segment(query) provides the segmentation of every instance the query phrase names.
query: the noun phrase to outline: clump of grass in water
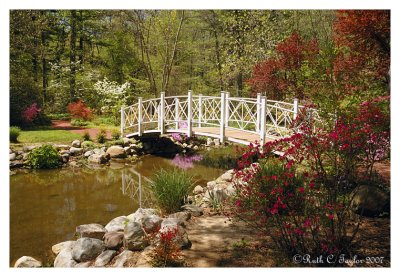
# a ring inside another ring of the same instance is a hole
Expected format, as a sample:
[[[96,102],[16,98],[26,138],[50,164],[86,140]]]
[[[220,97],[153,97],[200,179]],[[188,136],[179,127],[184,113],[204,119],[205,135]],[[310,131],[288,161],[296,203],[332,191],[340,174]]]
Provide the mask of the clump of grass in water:
[[[191,176],[186,172],[181,169],[175,168],[168,171],[162,169],[156,173],[153,179],[153,182],[151,186],[156,200],[161,210],[166,214],[177,212],[180,208],[183,203],[185,198],[189,193],[193,186],[193,180]]]

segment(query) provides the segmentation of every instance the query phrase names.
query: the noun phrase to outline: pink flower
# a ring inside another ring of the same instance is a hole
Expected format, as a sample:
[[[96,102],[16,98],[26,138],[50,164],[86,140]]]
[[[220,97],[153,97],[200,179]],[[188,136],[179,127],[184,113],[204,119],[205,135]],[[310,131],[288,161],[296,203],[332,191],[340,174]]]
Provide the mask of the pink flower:
[[[307,228],[311,226],[311,221],[308,217],[304,222],[304,226],[303,224],[304,228]]]
[[[334,219],[334,215],[333,214],[329,214],[328,217],[331,221],[332,220]]]
[[[304,193],[304,187],[301,187],[298,189],[299,193]]]

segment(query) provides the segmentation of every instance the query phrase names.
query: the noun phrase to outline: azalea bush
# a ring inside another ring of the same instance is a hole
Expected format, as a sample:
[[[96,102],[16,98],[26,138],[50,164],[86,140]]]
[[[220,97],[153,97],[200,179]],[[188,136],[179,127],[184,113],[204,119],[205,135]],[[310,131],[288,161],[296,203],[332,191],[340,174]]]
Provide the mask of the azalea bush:
[[[179,230],[178,226],[169,228],[165,228],[159,232],[158,242],[153,250],[151,255],[152,261],[152,265],[155,267],[175,267],[184,265],[183,254],[180,247],[176,241],[176,238],[179,234]]]
[[[387,157],[389,150],[389,115],[385,110],[388,98],[381,98],[361,104],[352,114],[340,117],[331,129],[319,128],[307,111],[303,111],[295,123],[297,130],[291,137],[285,138],[262,145],[250,145],[238,163],[239,167],[236,171],[236,183],[237,193],[233,200],[232,215],[253,224],[263,236],[267,235],[271,237],[278,248],[290,256],[296,254],[325,255],[349,253],[353,241],[358,229],[358,218],[350,210],[352,196],[351,192],[357,184],[360,174],[365,178],[370,173],[375,162]],[[279,159],[271,154],[274,150],[284,153]]]

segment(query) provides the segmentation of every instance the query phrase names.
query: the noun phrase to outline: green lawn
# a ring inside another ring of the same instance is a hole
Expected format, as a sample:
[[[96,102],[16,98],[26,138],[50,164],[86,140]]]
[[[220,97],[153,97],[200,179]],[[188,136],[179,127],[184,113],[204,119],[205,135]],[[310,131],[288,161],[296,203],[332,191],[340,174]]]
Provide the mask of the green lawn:
[[[72,141],[76,139],[80,139],[83,137],[79,134],[71,133],[70,131],[62,130],[48,130],[37,130],[21,131],[20,135],[17,140],[21,143],[68,143],[68,145]]]

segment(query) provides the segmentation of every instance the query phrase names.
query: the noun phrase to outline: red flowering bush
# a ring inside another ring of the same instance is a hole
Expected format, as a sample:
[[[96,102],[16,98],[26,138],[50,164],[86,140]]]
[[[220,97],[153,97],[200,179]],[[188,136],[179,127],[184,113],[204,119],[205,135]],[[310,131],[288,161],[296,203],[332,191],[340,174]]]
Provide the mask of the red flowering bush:
[[[67,109],[70,114],[72,118],[80,118],[78,119],[88,120],[92,118],[92,113],[90,109],[81,101],[83,100],[78,100],[77,102],[71,103],[68,105]]]
[[[158,232],[158,242],[153,250],[152,254],[151,254],[153,266],[160,267],[174,267],[183,265],[183,255],[181,251],[181,247],[176,243],[176,237],[179,236],[179,229],[176,225],[176,227],[165,227]]]
[[[236,171],[236,183],[237,193],[233,201],[232,215],[252,223],[259,231],[261,235],[269,235],[279,249],[290,255],[298,254],[323,255],[335,254],[348,252],[358,228],[356,216],[350,211],[352,196],[351,191],[357,184],[357,168],[364,167],[370,174],[374,162],[385,157],[389,151],[389,114],[384,110],[386,98],[381,98],[363,104],[351,115],[340,117],[331,129],[318,127],[309,111],[303,111],[295,123],[297,127],[295,133],[290,137],[270,142],[264,145],[251,145],[238,163],[240,168]],[[284,153],[280,158],[273,157],[272,151],[279,151]],[[257,158],[259,163],[254,163]]]

